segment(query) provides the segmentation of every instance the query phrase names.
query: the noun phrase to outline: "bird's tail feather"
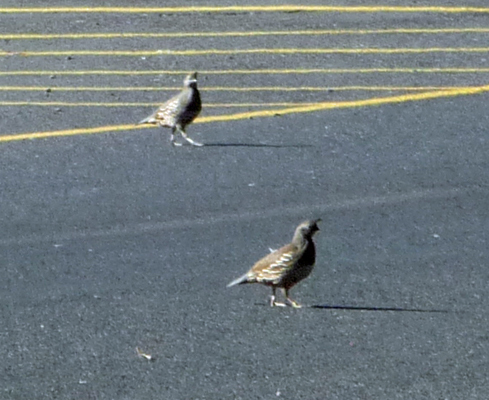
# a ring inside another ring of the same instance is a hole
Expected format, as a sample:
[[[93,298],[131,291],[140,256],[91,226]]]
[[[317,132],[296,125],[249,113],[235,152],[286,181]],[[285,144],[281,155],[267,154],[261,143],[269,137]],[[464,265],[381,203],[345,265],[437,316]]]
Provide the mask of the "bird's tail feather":
[[[248,274],[244,274],[244,275],[234,280],[227,285],[227,287],[231,287],[240,284],[244,284],[249,282],[248,278]]]
[[[146,123],[153,124],[157,122],[154,115],[153,114],[138,122],[137,125],[146,124]]]

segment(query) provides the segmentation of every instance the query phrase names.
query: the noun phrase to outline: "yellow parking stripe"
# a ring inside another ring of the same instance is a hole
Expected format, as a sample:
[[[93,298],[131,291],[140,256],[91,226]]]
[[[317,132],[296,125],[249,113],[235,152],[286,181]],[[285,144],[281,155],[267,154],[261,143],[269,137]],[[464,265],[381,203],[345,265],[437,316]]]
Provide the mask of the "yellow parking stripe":
[[[313,12],[367,13],[438,13],[489,13],[489,7],[468,7],[460,6],[456,7],[444,6],[330,6],[308,5],[292,5],[258,6],[248,5],[246,6],[211,6],[177,7],[20,7],[0,7],[0,13],[209,13],[232,12],[296,12],[300,11]]]
[[[55,101],[51,102],[47,101],[46,102],[30,101],[0,101],[0,106],[29,106],[52,107],[156,107],[162,104],[159,102],[155,103],[121,102],[67,102]],[[278,106],[283,107],[313,105],[318,103],[312,102],[274,102],[270,103],[206,103],[205,108],[221,108],[266,107]]]
[[[300,48],[268,48],[246,49],[216,49],[194,50],[104,50],[84,50],[42,51],[26,51],[16,52],[0,51],[0,56],[9,56],[18,55],[26,57],[74,56],[127,56],[131,57],[168,56],[192,56],[221,55],[280,54],[294,55],[295,54],[412,54],[435,53],[485,53],[489,51],[489,47],[477,47],[443,48],[436,47],[432,48],[312,48],[308,49]]]
[[[386,73],[391,74],[406,73],[410,74],[417,73],[433,74],[434,73],[457,74],[488,73],[489,68],[483,67],[460,67],[432,68],[402,67],[397,68],[386,68],[332,69],[317,68],[303,69],[268,69],[234,70],[202,70],[198,73],[205,75],[237,75],[274,74],[379,74]],[[184,75],[193,72],[188,70],[138,70],[134,71],[128,70],[73,70],[69,71],[63,70],[56,71],[36,70],[29,71],[27,70],[20,71],[0,71],[0,77],[5,76],[87,76],[85,75],[128,76],[159,75]]]
[[[394,34],[448,34],[471,33],[489,33],[489,28],[479,27],[472,28],[441,28],[437,29],[421,28],[399,28],[391,29],[353,30],[349,29],[327,30],[308,30],[286,31],[240,31],[218,32],[135,32],[105,33],[101,32],[97,33],[60,33],[50,34],[42,33],[38,34],[34,33],[20,33],[0,34],[0,40],[28,40],[39,39],[43,40],[62,39],[104,39],[145,38],[175,38],[198,37],[244,37],[267,36],[300,36],[343,35],[371,35]]]
[[[273,117],[277,115],[282,115],[313,112],[325,110],[349,108],[357,108],[371,106],[378,106],[386,104],[395,104],[416,101],[480,94],[484,93],[489,91],[489,85],[476,87],[424,92],[417,94],[408,94],[397,96],[373,98],[364,100],[350,101],[332,103],[330,102],[324,102],[311,105],[276,109],[255,111],[224,115],[212,116],[198,118],[194,123],[203,123],[231,121],[262,117]],[[73,129],[47,132],[38,132],[22,134],[0,136],[0,142],[7,142],[30,139],[78,135],[120,131],[144,128],[148,126],[139,126],[132,124],[127,125],[105,126],[102,127]]]
[[[208,87],[200,88],[200,91],[207,92],[254,92],[258,91],[262,92],[271,91],[287,92],[306,91],[328,92],[335,91],[417,91],[440,90],[463,88],[469,88],[475,86],[341,86],[321,87],[307,86],[295,87],[278,86],[274,87]],[[181,90],[181,87],[60,87],[38,86],[0,86],[0,91],[14,92],[17,91],[40,91],[44,92],[48,90],[51,92],[80,92],[84,91],[97,92],[103,92],[126,91],[130,92],[145,91],[174,91]]]

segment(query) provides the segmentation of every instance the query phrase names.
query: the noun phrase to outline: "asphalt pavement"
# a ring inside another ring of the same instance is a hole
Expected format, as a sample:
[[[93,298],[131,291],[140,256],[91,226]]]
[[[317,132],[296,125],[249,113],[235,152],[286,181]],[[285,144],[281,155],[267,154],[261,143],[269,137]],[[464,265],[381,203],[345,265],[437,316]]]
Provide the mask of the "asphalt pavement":
[[[0,8],[0,215],[1,399],[194,399],[486,399],[489,391],[488,248],[489,211],[488,62],[489,8],[480,7],[480,1],[389,2],[389,9],[374,1],[360,2],[364,9],[352,10],[353,1],[334,2],[338,8],[284,9],[279,1],[249,2],[247,7],[189,9],[217,5],[209,2],[165,2],[164,7],[157,2],[104,1],[105,7],[125,7],[91,11],[92,3],[43,1],[44,13],[25,8],[40,7],[38,2],[4,0]],[[270,250],[286,244],[302,219],[323,219],[316,240],[318,258],[312,276],[292,289],[291,296],[305,306],[301,309],[268,307],[269,288],[257,285],[225,287]],[[198,71],[204,109],[200,118],[187,128],[188,135],[207,146],[171,148],[168,130],[132,126],[179,89],[188,71]]]

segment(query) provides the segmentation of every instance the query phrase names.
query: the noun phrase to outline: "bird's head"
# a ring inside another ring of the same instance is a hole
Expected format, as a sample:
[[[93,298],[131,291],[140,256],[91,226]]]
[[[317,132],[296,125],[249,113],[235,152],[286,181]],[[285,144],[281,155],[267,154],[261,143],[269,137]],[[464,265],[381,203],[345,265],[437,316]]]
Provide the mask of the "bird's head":
[[[184,86],[187,87],[196,88],[197,86],[197,72],[194,72],[194,73],[187,75],[184,81]]]
[[[297,239],[299,240],[304,239],[311,239],[314,235],[314,234],[320,230],[317,224],[317,223],[321,221],[321,219],[315,219],[313,220],[308,220],[301,223],[296,229],[294,236],[294,240]]]

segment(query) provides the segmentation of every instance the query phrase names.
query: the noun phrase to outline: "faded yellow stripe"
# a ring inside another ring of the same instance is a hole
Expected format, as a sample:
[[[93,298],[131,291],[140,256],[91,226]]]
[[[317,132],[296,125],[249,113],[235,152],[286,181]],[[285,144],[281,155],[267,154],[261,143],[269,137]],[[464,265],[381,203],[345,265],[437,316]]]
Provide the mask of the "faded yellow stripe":
[[[278,86],[274,87],[208,87],[200,88],[200,91],[209,92],[215,91],[218,92],[243,92],[266,91],[294,92],[299,91],[315,91],[319,92],[342,91],[418,91],[441,90],[477,87],[475,86],[387,86],[360,86],[316,87],[307,86],[295,87],[285,87]],[[96,92],[102,92],[127,91],[131,92],[144,91],[174,91],[181,90],[181,87],[58,87],[36,86],[0,86],[0,91],[14,92],[15,91],[45,91],[49,90],[52,92],[81,92],[85,91]]]
[[[60,101],[56,102],[16,101],[0,101],[0,106],[29,106],[52,107],[158,107],[162,102],[152,103],[124,102],[62,102]],[[287,107],[296,106],[313,105],[318,103],[312,102],[274,102],[270,103],[206,103],[205,108],[222,108],[257,107],[269,107],[276,106]]]
[[[295,36],[348,35],[372,35],[395,34],[448,34],[471,33],[489,33],[489,28],[477,27],[472,28],[404,28],[382,29],[361,29],[357,30],[351,29],[325,30],[307,30],[285,31],[239,31],[217,32],[123,32],[105,33],[101,32],[89,33],[57,33],[53,34],[39,33],[20,33],[0,34],[0,39],[5,40],[29,40],[38,39],[42,40],[63,39],[104,39],[145,38],[175,38],[198,37],[244,37],[267,36]]]
[[[0,91],[5,91],[9,92],[18,91],[42,91],[44,92],[48,90],[52,92],[63,92],[67,91],[70,92],[75,91],[79,92],[84,91],[98,92],[113,91],[174,91],[181,90],[183,86],[175,87],[62,87],[40,86],[0,86]],[[198,89],[201,90],[214,90],[211,88],[206,88],[204,89]]]
[[[441,48],[436,47],[432,48],[312,48],[308,49],[300,48],[269,48],[247,49],[216,49],[194,50],[85,50],[42,51],[26,51],[16,52],[0,51],[0,56],[4,56],[20,55],[26,57],[76,56],[125,56],[123,57],[177,56],[229,55],[272,54],[285,54],[289,55],[298,54],[412,54],[435,53],[484,53],[489,51],[489,47],[472,47],[450,48]]]
[[[489,85],[479,87],[427,92],[416,94],[409,94],[397,96],[373,98],[365,100],[349,101],[333,103],[327,102],[318,103],[313,105],[247,112],[225,115],[211,116],[198,118],[194,123],[203,123],[231,121],[262,117],[273,117],[277,115],[282,115],[302,113],[307,113],[331,109],[356,108],[370,106],[378,106],[386,104],[396,104],[400,103],[461,96],[479,94],[489,91]],[[0,136],[0,142],[7,142],[30,139],[100,133],[137,129],[152,126],[139,126],[131,124],[129,125],[106,126],[93,128],[85,128],[45,132],[38,132],[14,135]]]
[[[0,142],[7,142],[25,140],[55,137],[70,136],[86,134],[104,133],[135,129],[142,127],[131,124],[127,125],[111,126],[106,126],[94,128],[85,128],[45,132],[30,133],[14,135],[10,135],[0,136]]]
[[[300,69],[271,69],[237,70],[202,70],[198,73],[205,75],[244,75],[267,74],[271,75],[276,74],[355,74],[404,73],[424,73],[428,74],[435,73],[446,73],[450,74],[455,73],[489,73],[489,68],[465,67],[431,68],[404,67],[402,68],[371,68],[349,69],[326,69],[322,68]],[[84,70],[62,71],[48,71],[44,70],[32,71],[25,71],[0,71],[0,76],[79,76],[94,75],[117,76],[169,75],[184,75],[193,72],[188,70],[142,70],[137,71],[121,70]]]
[[[489,8],[485,7],[474,7],[426,6],[330,6],[308,5],[292,5],[258,6],[249,5],[245,6],[204,6],[182,7],[20,7],[4,7],[0,8],[0,13],[209,13],[232,12],[292,12],[296,11],[319,12],[365,13],[389,12],[424,13],[489,13]]]
[[[323,102],[317,103],[311,106],[295,107],[273,110],[267,110],[209,117],[200,118],[200,123],[213,122],[219,122],[252,118],[261,117],[270,117],[278,115],[283,115],[299,113],[306,113],[330,109],[355,108],[370,106],[377,106],[385,104],[401,103],[413,101],[417,101],[448,97],[453,97],[465,95],[471,95],[483,93],[489,91],[489,85],[471,88],[424,92],[419,94],[410,94],[388,97],[372,98],[364,100],[360,100],[339,102]]]

